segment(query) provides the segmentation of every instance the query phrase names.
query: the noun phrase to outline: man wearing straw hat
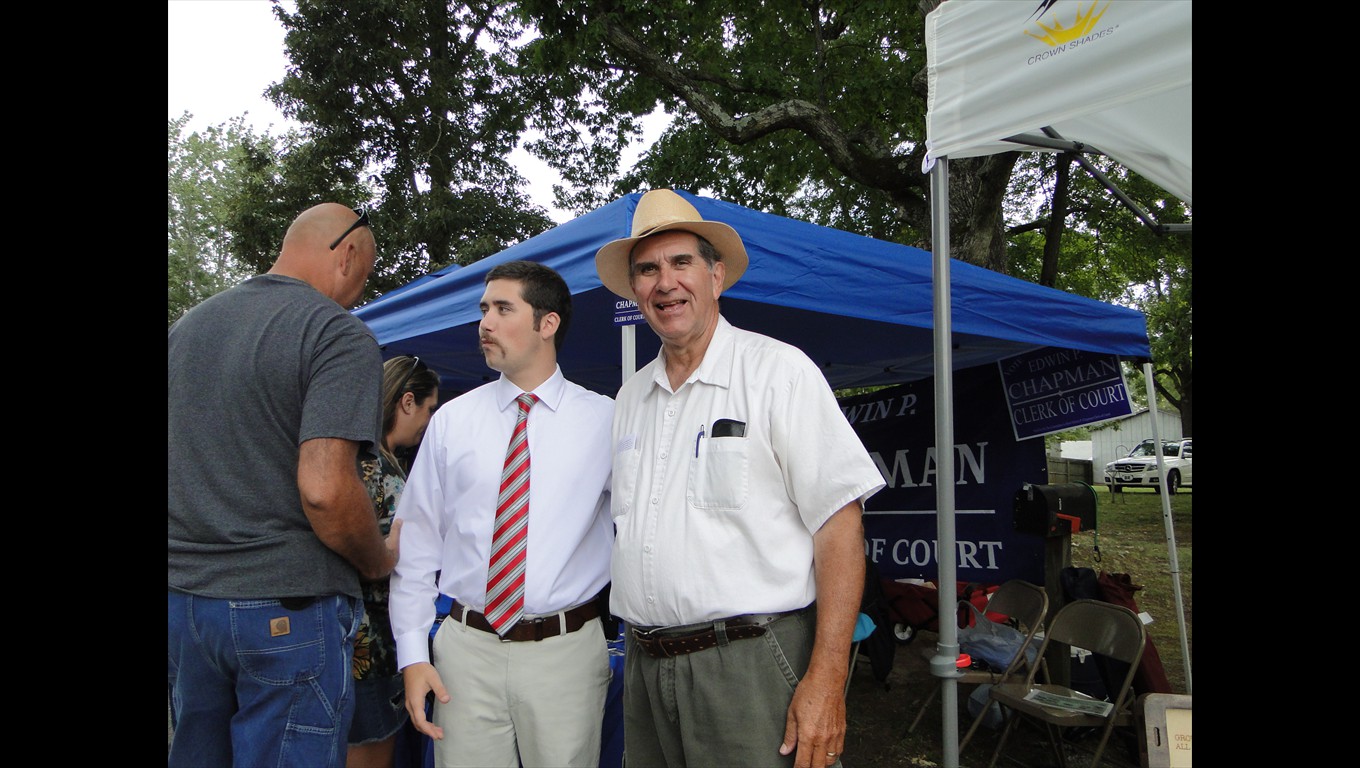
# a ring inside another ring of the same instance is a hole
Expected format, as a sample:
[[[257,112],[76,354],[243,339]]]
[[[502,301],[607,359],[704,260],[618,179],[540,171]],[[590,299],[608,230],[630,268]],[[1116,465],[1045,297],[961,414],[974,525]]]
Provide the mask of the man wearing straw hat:
[[[844,686],[864,579],[863,502],[884,485],[883,478],[842,413],[823,375],[804,353],[787,343],[733,327],[720,313],[719,296],[743,275],[749,260],[740,235],[726,223],[704,220],[692,204],[674,191],[662,189],[643,194],[633,215],[631,236],[605,244],[595,257],[602,284],[621,297],[633,299],[662,344],[658,356],[624,383],[615,400],[612,503],[616,534],[613,550],[611,612],[625,620],[624,753],[629,767],[662,765],[837,766],[845,737]]]

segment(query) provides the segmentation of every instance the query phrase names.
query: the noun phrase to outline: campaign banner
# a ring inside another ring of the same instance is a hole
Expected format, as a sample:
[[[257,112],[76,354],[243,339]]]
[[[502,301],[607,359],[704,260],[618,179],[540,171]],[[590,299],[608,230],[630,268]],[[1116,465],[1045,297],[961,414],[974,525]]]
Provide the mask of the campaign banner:
[[[636,301],[619,298],[615,303],[614,308],[613,324],[617,326],[634,325],[644,322],[644,318],[640,311]]]
[[[1016,577],[1043,585],[1045,536],[1014,531],[1014,498],[1026,483],[1047,484],[1047,461],[1042,441],[1023,441],[1015,439],[998,369],[990,364],[954,372],[954,444],[952,448],[954,465],[956,580],[994,585]],[[841,408],[875,461],[888,485],[869,499],[863,516],[867,553],[883,578],[918,578],[936,580],[938,572],[937,449],[935,442],[934,379],[928,378],[868,394],[838,399]]]
[[[1016,440],[1023,440],[1130,415],[1133,411],[1118,356],[1066,349],[1048,347],[998,361],[1011,422]]]

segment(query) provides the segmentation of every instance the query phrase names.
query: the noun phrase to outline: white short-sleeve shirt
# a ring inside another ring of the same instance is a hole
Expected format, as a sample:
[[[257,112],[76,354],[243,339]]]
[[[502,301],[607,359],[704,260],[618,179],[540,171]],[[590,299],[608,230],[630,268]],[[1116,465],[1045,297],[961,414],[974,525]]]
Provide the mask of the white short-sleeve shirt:
[[[779,612],[801,608],[814,600],[813,535],[828,518],[856,498],[862,502],[885,485],[883,477],[841,411],[822,373],[802,351],[784,342],[735,328],[721,317],[700,367],[673,393],[664,370],[664,352],[628,380],[618,393],[613,424],[612,514],[616,530],[612,559],[611,611],[630,623],[647,626],[689,624],[738,614]]]

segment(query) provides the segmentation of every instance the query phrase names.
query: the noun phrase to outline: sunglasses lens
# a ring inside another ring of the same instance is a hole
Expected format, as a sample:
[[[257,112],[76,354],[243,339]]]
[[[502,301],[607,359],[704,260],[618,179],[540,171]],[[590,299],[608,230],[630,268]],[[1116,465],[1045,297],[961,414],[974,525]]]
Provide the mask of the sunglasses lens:
[[[342,241],[351,233],[356,229],[362,226],[369,226],[369,219],[366,209],[358,208],[351,210],[360,217],[352,224],[338,237],[329,246],[329,250],[335,250]]]

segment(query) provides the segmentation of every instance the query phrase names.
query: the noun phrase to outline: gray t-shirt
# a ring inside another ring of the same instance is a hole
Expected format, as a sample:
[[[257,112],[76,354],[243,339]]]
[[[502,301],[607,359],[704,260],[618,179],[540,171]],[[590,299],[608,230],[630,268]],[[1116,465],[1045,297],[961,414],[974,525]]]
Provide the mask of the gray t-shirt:
[[[317,538],[302,508],[297,480],[299,445],[312,438],[338,438],[360,442],[360,459],[372,457],[381,435],[381,354],[370,329],[359,319],[301,280],[275,275],[260,275],[210,298],[189,311],[169,329],[168,380],[168,588],[214,598],[272,598],[337,594],[362,595],[356,569]]]

